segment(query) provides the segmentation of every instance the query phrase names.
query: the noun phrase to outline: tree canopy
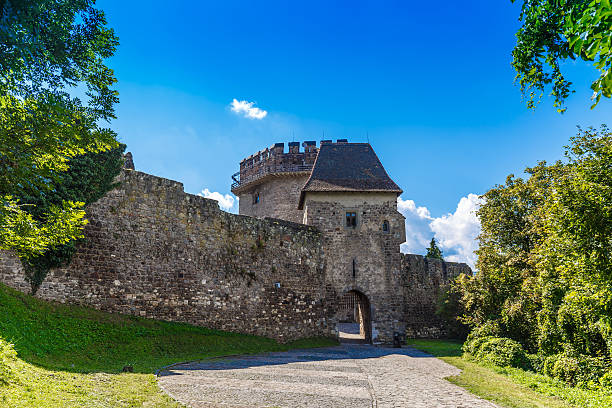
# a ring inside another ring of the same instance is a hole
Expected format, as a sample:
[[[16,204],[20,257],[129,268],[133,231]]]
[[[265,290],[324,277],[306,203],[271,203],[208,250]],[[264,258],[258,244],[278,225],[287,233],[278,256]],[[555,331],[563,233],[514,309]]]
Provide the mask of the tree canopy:
[[[430,246],[428,247],[426,257],[431,258],[443,260],[443,257],[441,249],[438,246],[434,237],[430,242]]]
[[[113,55],[118,42],[113,30],[107,27],[103,12],[95,8],[92,0],[0,0],[0,249],[13,249],[22,257],[28,258],[79,237],[84,223],[83,202],[67,200],[51,204],[43,215],[37,212],[34,205],[23,201],[24,196],[31,197],[34,191],[41,197],[54,190],[61,181],[61,173],[67,171],[72,158],[90,152],[102,152],[118,146],[115,133],[101,124],[114,118],[114,104],[118,102],[118,93],[111,88],[116,81],[113,71],[105,65],[104,60]]]
[[[605,125],[598,131],[594,129],[580,129],[566,150],[566,160],[550,164],[543,162],[526,170],[528,178],[508,177],[505,184],[494,187],[484,195],[485,201],[478,211],[482,229],[477,263],[478,273],[472,277],[463,277],[457,282],[462,294],[463,318],[475,331],[516,340],[530,352],[545,356],[564,354],[609,359],[612,353],[612,133]]]
[[[527,101],[528,107],[533,108],[540,99],[546,89],[550,86],[555,108],[561,112],[565,111],[564,102],[572,91],[572,83],[562,74],[561,65],[563,61],[579,59],[593,63],[595,68],[599,71],[599,76],[591,85],[593,93],[594,108],[603,96],[607,98],[612,97],[612,8],[610,0],[522,0],[522,7],[519,20],[523,23],[517,33],[517,43],[512,53],[513,57],[512,64],[517,73],[516,78]]]

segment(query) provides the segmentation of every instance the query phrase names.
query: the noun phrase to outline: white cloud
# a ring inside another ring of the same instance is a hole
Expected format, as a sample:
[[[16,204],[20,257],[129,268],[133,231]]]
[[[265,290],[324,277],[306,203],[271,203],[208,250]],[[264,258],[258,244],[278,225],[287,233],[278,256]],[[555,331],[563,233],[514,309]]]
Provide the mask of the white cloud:
[[[244,117],[251,119],[256,119],[260,120],[267,116],[268,112],[257,107],[254,108],[255,102],[249,102],[245,100],[239,102],[237,99],[233,99],[232,103],[230,105],[232,111],[238,114],[242,114]]]
[[[201,192],[197,195],[207,198],[212,199],[218,202],[220,209],[231,212],[235,212],[237,205],[235,206],[238,202],[238,198],[234,197],[233,195],[227,194],[224,195],[218,192],[212,192],[206,188]]]
[[[480,232],[480,223],[475,213],[481,203],[479,196],[475,194],[470,194],[466,197],[462,197],[457,206],[455,212],[439,217],[432,217],[427,207],[418,207],[413,200],[404,200],[398,197],[398,209],[406,218],[406,241],[401,247],[402,252],[409,253],[425,254],[426,250],[432,237],[435,237],[443,251],[446,260],[456,262],[466,262],[474,269],[476,258],[474,252],[478,246],[477,237]]]
[[[475,213],[482,202],[478,195],[474,194],[470,194],[466,197],[462,197],[458,204],[457,208],[453,214],[448,214],[433,220],[430,225],[440,243],[441,248],[447,248],[453,251],[447,257],[449,261],[456,261],[465,262],[474,267],[477,258],[474,252],[478,247],[478,243],[476,239],[480,232],[480,222]]]
[[[406,242],[401,245],[401,250],[405,253],[423,253],[424,249],[428,246],[433,234],[429,225],[433,218],[430,215],[429,210],[425,207],[417,207],[413,200],[404,200],[400,197],[398,200],[398,211],[403,214],[406,219]]]

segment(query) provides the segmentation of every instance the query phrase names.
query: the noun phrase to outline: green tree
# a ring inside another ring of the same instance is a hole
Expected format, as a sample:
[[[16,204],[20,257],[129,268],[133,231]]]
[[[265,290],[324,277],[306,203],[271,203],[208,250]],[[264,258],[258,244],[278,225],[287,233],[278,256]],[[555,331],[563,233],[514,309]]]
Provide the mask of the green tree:
[[[609,358],[612,353],[612,238],[612,133],[604,125],[600,130],[580,129],[567,148],[565,160],[550,164],[543,162],[526,170],[528,179],[509,177],[504,185],[496,186],[484,195],[485,201],[477,213],[482,223],[476,275],[458,280],[457,284],[462,295],[463,321],[478,332],[485,328],[494,335],[511,338],[521,343],[528,351],[546,355],[566,353]]]
[[[523,0],[519,20],[523,23],[517,33],[517,43],[512,53],[513,57],[512,64],[517,74],[516,78],[529,108],[533,108],[541,98],[546,88],[550,86],[555,106],[560,113],[565,111],[564,102],[571,92],[571,83],[561,72],[561,63],[566,60],[580,59],[584,61],[592,62],[600,75],[591,85],[594,101],[592,108],[596,106],[602,96],[609,98],[612,96],[612,9],[610,0]]]
[[[428,247],[426,257],[431,258],[443,260],[443,257],[442,252],[438,246],[434,237],[430,242],[430,246]]]
[[[83,202],[66,200],[49,206],[44,214],[36,213],[34,204],[24,203],[23,198],[37,191],[41,197],[52,192],[61,181],[61,173],[68,170],[70,159],[88,152],[102,152],[118,146],[114,132],[100,124],[114,118],[114,104],[118,101],[117,92],[111,88],[116,81],[112,70],[104,64],[104,59],[112,56],[118,43],[112,29],[107,28],[104,14],[93,6],[92,0],[0,0],[0,249],[10,249],[27,258],[68,242],[82,235],[82,228],[85,224]],[[83,90],[85,97],[79,98],[74,95]]]

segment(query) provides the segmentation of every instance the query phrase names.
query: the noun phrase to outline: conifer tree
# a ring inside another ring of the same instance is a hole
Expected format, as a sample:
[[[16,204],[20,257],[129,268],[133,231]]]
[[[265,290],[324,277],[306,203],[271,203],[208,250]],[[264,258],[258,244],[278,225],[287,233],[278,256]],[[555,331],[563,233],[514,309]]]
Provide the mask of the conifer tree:
[[[431,258],[437,259],[444,260],[443,257],[441,249],[438,246],[435,239],[436,238],[432,238],[430,245],[427,251],[426,257]]]

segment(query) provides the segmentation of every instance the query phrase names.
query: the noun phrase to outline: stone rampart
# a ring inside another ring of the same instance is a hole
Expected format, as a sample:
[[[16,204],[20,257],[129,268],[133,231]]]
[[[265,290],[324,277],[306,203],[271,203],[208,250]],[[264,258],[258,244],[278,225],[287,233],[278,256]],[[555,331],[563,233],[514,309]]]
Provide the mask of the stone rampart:
[[[453,280],[462,273],[471,275],[473,270],[465,263],[444,262],[440,260],[424,257],[420,255],[401,254],[401,276],[405,318],[406,324],[406,335],[410,338],[435,338],[446,337],[448,333],[442,321],[436,314],[437,301],[442,291],[446,289]]]
[[[316,228],[273,219],[260,219],[226,213],[220,210],[216,201],[185,193],[181,183],[135,171],[125,170],[120,175],[120,186],[87,208],[89,222],[85,230],[86,240],[81,243],[69,267],[52,270],[36,295],[45,299],[91,306],[101,310],[172,321],[179,321],[224,330],[267,336],[283,341],[312,336],[334,335],[326,319],[324,265],[321,234]],[[21,290],[28,290],[19,261],[7,252],[0,252],[0,281]]]

